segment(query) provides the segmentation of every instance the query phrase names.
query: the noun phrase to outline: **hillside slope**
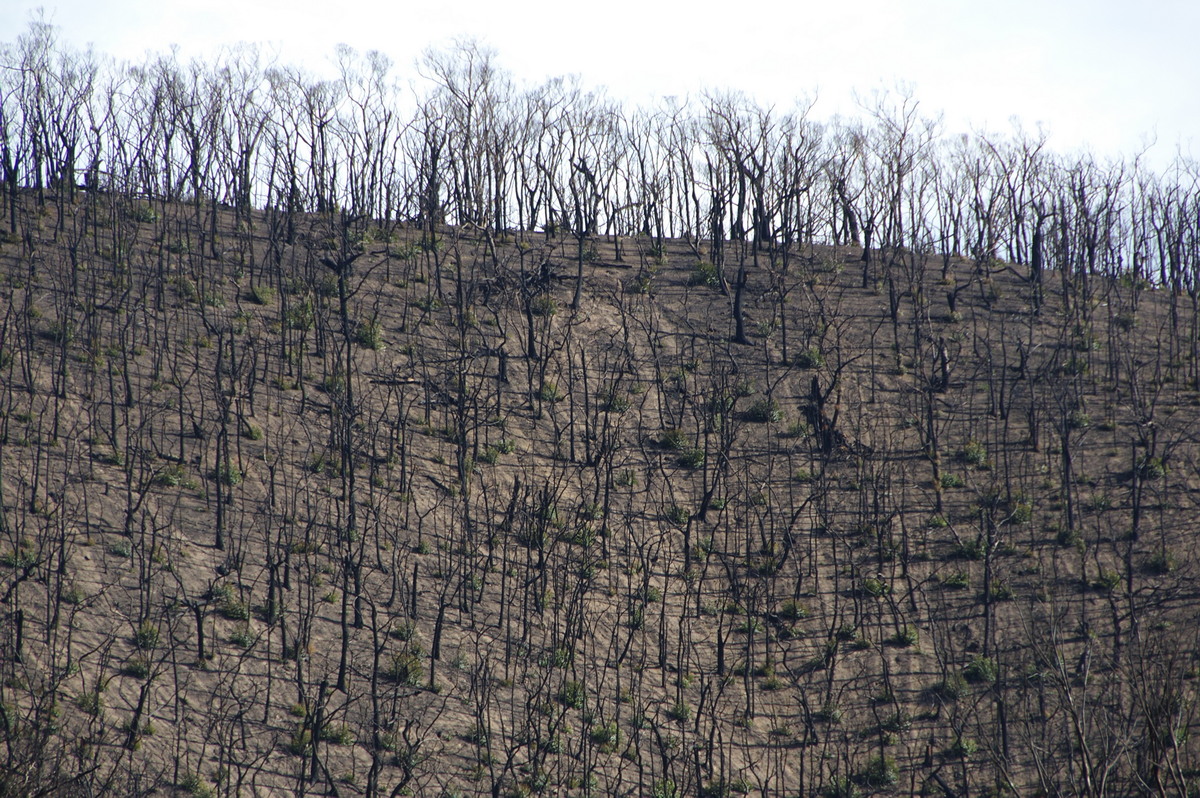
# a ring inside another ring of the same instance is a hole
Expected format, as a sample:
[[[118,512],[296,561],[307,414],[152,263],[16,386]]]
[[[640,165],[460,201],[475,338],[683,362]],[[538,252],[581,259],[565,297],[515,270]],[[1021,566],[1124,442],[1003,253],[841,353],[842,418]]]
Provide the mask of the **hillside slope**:
[[[145,794],[174,785],[181,794],[558,795],[1063,794],[1187,793],[1197,782],[1196,472],[1200,370],[1195,299],[1131,282],[1049,272],[1040,283],[1005,262],[933,261],[907,252],[818,247],[784,253],[730,242],[723,270],[691,242],[420,229],[336,215],[295,216],[79,192],[76,201],[21,205],[22,230],[0,246],[0,543],[1,793]],[[735,342],[736,264],[745,263],[743,344]]]

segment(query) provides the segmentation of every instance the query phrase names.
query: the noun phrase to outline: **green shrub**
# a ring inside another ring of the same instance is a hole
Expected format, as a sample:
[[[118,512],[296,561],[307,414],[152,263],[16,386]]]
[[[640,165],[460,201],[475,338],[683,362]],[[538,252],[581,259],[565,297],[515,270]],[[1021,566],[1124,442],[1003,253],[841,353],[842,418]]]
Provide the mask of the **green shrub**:
[[[210,598],[215,602],[218,612],[228,619],[238,621],[248,621],[250,617],[250,608],[248,604],[240,600],[232,586],[225,584],[214,586]]]
[[[677,785],[673,780],[667,779],[657,781],[652,785],[651,798],[680,798],[681,794]]]
[[[623,413],[630,408],[630,401],[625,395],[613,387],[601,393],[598,398],[604,411],[616,413]]]
[[[604,509],[601,504],[593,502],[586,502],[579,507],[579,514],[584,520],[593,521],[601,520],[604,516]]]
[[[191,303],[197,302],[200,298],[196,284],[189,279],[185,278],[179,278],[174,281],[176,290],[181,299],[186,302]]]
[[[733,398],[743,398],[757,394],[758,390],[752,382],[748,379],[739,379],[737,383],[733,383]]]
[[[141,654],[135,654],[127,660],[122,669],[122,674],[139,679],[145,679],[150,675],[151,669],[151,662],[147,657]]]
[[[524,523],[514,532],[514,537],[518,543],[531,549],[538,550],[544,549],[553,539],[548,524],[536,523]]]
[[[560,690],[558,694],[558,700],[564,705],[573,709],[582,709],[585,703],[586,697],[586,690],[583,684],[577,681],[567,681]]]
[[[659,442],[662,447],[673,450],[682,451],[691,447],[692,443],[690,437],[683,430],[676,428],[671,428],[666,430],[660,435]]]
[[[620,741],[620,732],[616,723],[612,721],[604,724],[595,726],[591,729],[589,736],[593,743],[597,744],[602,752],[609,753],[615,751]]]
[[[75,337],[74,328],[70,322],[60,322],[56,321],[51,323],[45,333],[45,337],[52,342],[59,344],[69,344],[73,342]]]
[[[942,578],[941,583],[942,587],[948,589],[964,589],[970,587],[970,578],[968,572],[959,571]]]
[[[974,538],[965,540],[958,544],[956,548],[956,555],[963,559],[977,561],[983,559],[987,552],[987,544],[981,535]]]
[[[1178,561],[1174,554],[1169,550],[1162,550],[1152,555],[1146,562],[1144,569],[1147,573],[1154,575],[1165,575],[1174,571],[1178,566]]]
[[[900,647],[909,647],[917,645],[919,641],[919,632],[917,628],[906,624],[903,628],[892,637],[891,642]]]
[[[407,646],[402,650],[393,654],[384,675],[391,681],[397,684],[415,687],[420,685],[424,679],[423,666],[419,651],[412,646]]]
[[[488,727],[481,721],[473,725],[472,728],[463,736],[467,741],[477,746],[486,746],[490,736]]]
[[[873,577],[868,577],[861,580],[859,588],[861,594],[867,596],[877,598],[887,595],[891,592],[890,585],[885,581],[881,579]]]
[[[703,467],[706,461],[706,454],[702,448],[691,448],[679,456],[677,461],[680,466],[685,468],[694,470]]]
[[[862,780],[865,785],[875,788],[891,787],[897,784],[899,780],[899,768],[894,758],[885,756],[877,756],[869,760],[861,775]]]
[[[975,439],[970,439],[958,453],[958,459],[965,464],[976,467],[984,465],[987,460],[987,451],[983,444]]]
[[[941,475],[940,484],[943,489],[961,488],[965,486],[965,481],[961,476],[951,473],[945,473]]]
[[[721,285],[721,279],[720,270],[712,263],[706,261],[702,261],[695,264],[689,283],[694,286],[703,286],[713,288],[719,288]]]
[[[539,391],[539,397],[543,402],[554,403],[562,401],[565,397],[560,391],[556,383],[549,381],[545,381],[542,385]]]
[[[229,636],[229,642],[242,648],[249,648],[255,643],[256,639],[247,622],[238,625]]]
[[[995,681],[998,676],[998,667],[994,660],[989,657],[978,655],[963,669],[963,676],[968,683],[975,684],[989,684]]]
[[[814,369],[822,367],[825,363],[823,355],[818,347],[814,346],[810,346],[797,354],[795,360],[795,364],[798,368],[805,369]]]
[[[349,727],[345,725],[326,725],[321,729],[320,740],[338,745],[352,745],[354,742],[354,736]]]
[[[382,348],[383,344],[383,325],[376,319],[373,318],[359,323],[355,335],[356,342],[362,347],[373,350],[378,350]]]
[[[1006,601],[1011,600],[1015,597],[1015,593],[1010,585],[1003,581],[998,580],[994,580],[991,585],[991,590],[990,597],[992,601]]]
[[[757,423],[778,422],[783,419],[783,413],[779,406],[773,399],[764,398],[755,402],[746,412],[745,417],[747,421]]]
[[[803,605],[794,600],[786,600],[781,608],[780,615],[785,619],[791,621],[797,621],[808,617],[809,613],[808,609]]]
[[[671,719],[680,722],[687,722],[691,717],[692,711],[690,707],[686,702],[679,700],[674,703],[667,711],[667,716]]]
[[[27,547],[27,544],[23,541],[21,545],[7,552],[0,556],[0,564],[10,568],[18,568],[22,569],[34,566],[37,562],[37,557],[34,551]]]
[[[943,680],[929,690],[929,696],[947,702],[956,701],[966,693],[967,687],[967,681],[962,673],[952,672],[946,676]]]
[[[152,650],[158,647],[160,640],[159,630],[154,624],[147,620],[141,623],[135,633],[134,638],[134,642],[137,648],[141,650]]]
[[[241,470],[228,461],[226,461],[217,467],[214,476],[223,484],[230,487],[238,486],[242,483],[244,476]]]
[[[131,208],[128,214],[130,219],[136,222],[143,223],[151,223],[157,221],[158,215],[148,204],[138,204]]]
[[[802,420],[797,420],[790,423],[786,432],[786,436],[790,438],[799,438],[806,437],[811,434],[812,430],[810,425]]]
[[[737,627],[737,631],[744,634],[756,634],[762,630],[762,625],[758,618],[748,617]]]
[[[204,782],[200,776],[190,771],[188,771],[183,774],[177,786],[186,791],[194,798],[215,798],[216,794],[214,788]]]
[[[301,302],[289,306],[284,314],[284,322],[290,329],[298,331],[306,331],[312,329],[315,319],[315,312],[311,299],[306,299]]]
[[[479,454],[479,462],[489,465],[494,465],[499,461],[501,454],[498,448],[494,446],[488,446]]]
[[[302,724],[298,724],[288,744],[288,749],[294,756],[306,756],[310,753],[312,741],[311,731]]]
[[[960,758],[968,758],[978,752],[978,744],[974,741],[968,738],[959,737],[951,747],[949,752],[952,756]]]
[[[414,299],[414,304],[421,310],[427,313],[434,312],[442,308],[442,302],[436,296],[431,295]]]
[[[842,719],[842,713],[839,707],[833,702],[826,702],[819,710],[813,713],[814,720],[832,724],[839,724]]]
[[[415,259],[423,249],[422,245],[412,242],[407,242],[392,249],[392,256],[401,261],[410,261]],[[388,234],[388,240],[391,240],[391,234]]]
[[[667,509],[665,514],[668,521],[680,526],[686,525],[690,517],[690,513],[684,508],[678,505],[672,505]]]
[[[340,397],[346,394],[347,382],[345,376],[342,372],[338,371],[327,376],[322,380],[319,386],[320,390],[334,397]]]
[[[1109,593],[1113,592],[1120,586],[1122,579],[1121,575],[1117,571],[1105,568],[1101,570],[1100,574],[1092,583],[1093,588],[1100,592]]]
[[[552,297],[548,295],[541,295],[534,298],[530,303],[530,310],[534,316],[539,316],[548,317],[556,315],[558,311],[557,305]]]
[[[93,716],[97,716],[102,712],[104,704],[103,698],[98,691],[90,691],[79,694],[75,699],[75,703],[78,709],[87,714]]]
[[[195,488],[195,482],[190,477],[186,468],[180,464],[173,464],[167,466],[154,477],[154,483],[159,486],[164,487],[174,487]]]
[[[653,282],[654,272],[643,270],[639,270],[639,272],[626,283],[627,290],[633,293],[641,295],[651,295],[654,290]]]
[[[1056,525],[1050,525],[1047,530],[1055,532],[1055,539],[1057,544],[1064,547],[1079,546],[1082,544],[1082,538],[1078,530]]]
[[[1143,479],[1152,480],[1160,479],[1168,473],[1168,469],[1164,460],[1158,457],[1143,457],[1139,459],[1137,467],[1139,474]]]
[[[275,290],[269,286],[259,283],[251,287],[251,297],[253,301],[262,306],[272,305],[275,300]]]
[[[319,279],[315,287],[316,293],[320,296],[326,298],[333,298],[338,296],[339,292],[338,280],[335,275],[330,274]]]
[[[842,776],[834,778],[832,782],[822,788],[819,794],[824,798],[860,798],[861,793],[855,784],[848,777]]]
[[[651,242],[645,244],[640,248],[642,254],[648,257],[657,265],[663,265],[666,261],[666,255],[664,247],[661,242]]]

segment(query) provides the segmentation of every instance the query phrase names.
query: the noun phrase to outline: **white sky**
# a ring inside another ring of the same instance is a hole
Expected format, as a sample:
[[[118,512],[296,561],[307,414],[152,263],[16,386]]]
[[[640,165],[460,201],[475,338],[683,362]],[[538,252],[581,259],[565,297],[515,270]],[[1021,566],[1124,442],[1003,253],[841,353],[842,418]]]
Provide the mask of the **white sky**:
[[[1043,124],[1057,150],[1132,155],[1149,137],[1158,140],[1151,154],[1164,163],[1178,151],[1200,158],[1200,3],[1195,0],[897,0],[736,0],[719,4],[653,0],[452,0],[448,6],[429,0],[6,0],[0,3],[0,40],[12,42],[25,28],[33,10],[42,5],[64,41],[132,61],[177,44],[183,57],[211,54],[218,46],[245,40],[274,46],[283,61],[323,71],[339,42],[361,50],[378,49],[392,57],[398,75],[409,74],[424,48],[445,45],[455,36],[473,36],[497,51],[499,64],[521,81],[535,82],[550,76],[578,74],[586,87],[607,87],[612,97],[654,104],[663,96],[694,94],[705,88],[740,89],[766,103],[788,108],[797,97],[816,95],[815,118],[857,112],[852,95],[907,82],[927,114],[944,112],[948,131],[979,129],[1008,132],[1014,116],[1029,130]]]

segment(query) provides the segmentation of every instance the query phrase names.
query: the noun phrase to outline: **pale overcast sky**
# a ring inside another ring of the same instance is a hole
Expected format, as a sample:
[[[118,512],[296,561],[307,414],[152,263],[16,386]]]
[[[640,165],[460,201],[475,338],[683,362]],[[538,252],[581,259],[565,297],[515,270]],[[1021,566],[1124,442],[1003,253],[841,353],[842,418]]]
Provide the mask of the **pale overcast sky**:
[[[1089,148],[1098,155],[1134,153],[1146,137],[1156,137],[1155,160],[1168,161],[1177,149],[1200,158],[1200,2],[1185,0],[860,0],[845,4],[807,0],[747,0],[715,4],[626,0],[574,3],[555,0],[458,0],[451,5],[406,0],[365,3],[347,0],[7,0],[0,4],[0,40],[13,41],[25,28],[33,9],[43,7],[64,41],[134,61],[177,44],[183,57],[209,54],[222,44],[244,41],[272,45],[286,63],[305,63],[317,72],[326,67],[338,42],[363,50],[378,49],[393,58],[398,75],[409,74],[423,49],[448,43],[455,36],[472,36],[496,49],[499,63],[521,82],[577,73],[588,87],[606,86],[613,97],[654,104],[663,96],[694,94],[705,88],[740,89],[766,103],[788,108],[796,97],[817,95],[816,118],[857,111],[851,93],[910,83],[927,113],[944,112],[948,131],[983,128],[1007,133],[1013,116],[1030,129],[1043,124],[1057,150]]]

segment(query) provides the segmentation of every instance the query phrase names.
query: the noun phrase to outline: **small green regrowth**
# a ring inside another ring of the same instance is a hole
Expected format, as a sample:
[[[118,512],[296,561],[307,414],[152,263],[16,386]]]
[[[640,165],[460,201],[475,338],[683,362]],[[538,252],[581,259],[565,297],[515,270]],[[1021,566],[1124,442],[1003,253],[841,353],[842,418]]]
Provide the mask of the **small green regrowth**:
[[[747,421],[757,423],[780,422],[783,418],[783,414],[778,404],[772,399],[763,398],[755,402],[746,412],[745,417]]]
[[[134,638],[134,642],[137,648],[144,651],[152,650],[158,647],[160,641],[160,637],[158,628],[148,620],[141,623],[135,633]]]
[[[989,684],[995,681],[998,676],[998,667],[994,660],[989,657],[980,655],[975,657],[963,670],[963,676],[968,683],[975,684]]]
[[[983,466],[987,460],[987,452],[985,446],[980,442],[974,439],[970,439],[963,447],[958,454],[958,459],[965,464],[970,466],[977,467]]]

